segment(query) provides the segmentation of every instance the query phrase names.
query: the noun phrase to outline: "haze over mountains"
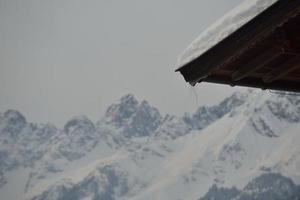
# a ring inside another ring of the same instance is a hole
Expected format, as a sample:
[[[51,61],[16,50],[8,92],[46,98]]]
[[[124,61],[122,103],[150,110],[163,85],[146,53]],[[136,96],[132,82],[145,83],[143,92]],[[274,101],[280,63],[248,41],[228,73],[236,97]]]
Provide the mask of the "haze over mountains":
[[[6,200],[15,199],[54,200],[79,199],[91,200],[106,199],[218,199],[262,199],[271,194],[273,199],[299,199],[300,169],[300,96],[273,94],[262,91],[253,90],[246,93],[236,93],[224,99],[220,104],[210,107],[202,106],[193,113],[188,113],[181,117],[169,115],[162,116],[158,110],[145,101],[140,102],[131,94],[123,96],[119,101],[112,104],[107,110],[104,117],[95,123],[84,116],[73,117],[61,129],[51,124],[36,124],[27,121],[24,115],[15,110],[8,110],[0,114],[0,197]]]

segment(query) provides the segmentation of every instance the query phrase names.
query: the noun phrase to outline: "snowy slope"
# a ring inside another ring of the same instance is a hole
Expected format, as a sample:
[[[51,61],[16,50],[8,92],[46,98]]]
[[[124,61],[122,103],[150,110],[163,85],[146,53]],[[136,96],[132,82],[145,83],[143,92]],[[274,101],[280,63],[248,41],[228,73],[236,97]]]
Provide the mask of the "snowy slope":
[[[256,16],[262,12],[269,7],[278,0],[246,0],[230,12],[216,22],[199,35],[187,48],[178,59],[178,68],[190,62],[201,55],[224,39],[244,25]]]
[[[63,129],[58,129],[53,126],[35,125],[36,129],[19,113],[15,111],[0,115],[1,168],[2,185],[0,189],[1,199],[33,199],[37,200],[48,199],[161,199],[198,199],[204,196],[215,183],[219,187],[243,189],[249,182],[264,173],[278,173],[293,180],[296,184],[300,184],[300,134],[300,97],[279,95],[254,90],[243,94],[237,93],[225,99],[220,104],[210,107],[201,107],[194,113],[179,117],[169,115],[162,117],[157,109],[153,107],[146,101],[138,102],[133,95],[126,95],[109,107],[103,119],[95,124],[83,116],[75,117],[68,121]],[[23,142],[26,148],[31,150],[23,157]],[[41,152],[38,157],[31,156]],[[36,131],[41,129],[50,131]]]

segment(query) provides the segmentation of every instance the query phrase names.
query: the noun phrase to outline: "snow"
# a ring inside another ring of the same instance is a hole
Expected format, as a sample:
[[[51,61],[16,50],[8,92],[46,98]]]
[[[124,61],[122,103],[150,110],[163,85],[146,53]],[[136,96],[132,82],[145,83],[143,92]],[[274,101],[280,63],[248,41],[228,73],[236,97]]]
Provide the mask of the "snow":
[[[13,200],[20,199],[24,198],[22,194],[23,194],[26,183],[27,178],[29,174],[30,170],[29,168],[24,168],[26,169],[19,169],[12,172],[8,172],[7,171],[6,176],[9,181],[8,183],[1,188],[0,189],[0,199],[7,200]]]
[[[244,25],[256,16],[265,10],[273,4],[279,0],[246,0],[230,12],[220,19],[207,29],[198,36],[187,48],[178,59],[178,66],[181,67],[195,59],[204,53],[224,39]]]

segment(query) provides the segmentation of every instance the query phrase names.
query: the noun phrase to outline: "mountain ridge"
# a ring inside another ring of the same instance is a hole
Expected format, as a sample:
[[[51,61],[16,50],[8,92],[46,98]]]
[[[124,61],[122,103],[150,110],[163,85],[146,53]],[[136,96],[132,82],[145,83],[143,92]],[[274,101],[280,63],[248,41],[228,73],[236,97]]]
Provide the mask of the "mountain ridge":
[[[7,190],[19,180],[12,173],[19,171],[25,176],[26,185],[20,185],[19,199],[64,199],[75,192],[68,193],[68,191],[80,191],[75,199],[98,199],[105,196],[109,199],[197,199],[205,194],[213,184],[228,187],[237,185],[242,187],[265,171],[279,173],[292,179],[298,183],[300,179],[298,172],[300,167],[299,148],[296,142],[300,139],[298,135],[300,114],[300,98],[283,95],[268,94],[254,90],[246,93],[236,93],[226,98],[217,105],[208,107],[201,107],[191,114],[187,114],[182,117],[169,115],[161,116],[158,110],[146,101],[139,102],[133,95],[125,95],[118,101],[110,106],[102,119],[95,123],[85,116],[76,116],[67,121],[63,128],[58,128],[50,124],[36,124],[27,122],[25,117],[17,111],[10,110],[6,116],[0,114],[0,194],[10,199],[17,199]],[[107,185],[99,190],[90,190],[88,185],[99,185]],[[117,182],[122,181],[123,189]],[[201,185],[201,190],[197,189],[196,185]]]

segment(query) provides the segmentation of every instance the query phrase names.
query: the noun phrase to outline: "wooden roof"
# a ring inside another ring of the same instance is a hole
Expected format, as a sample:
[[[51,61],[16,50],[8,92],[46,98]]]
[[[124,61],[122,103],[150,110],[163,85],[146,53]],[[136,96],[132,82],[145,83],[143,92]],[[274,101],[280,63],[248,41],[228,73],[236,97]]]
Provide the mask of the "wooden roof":
[[[280,90],[300,92],[300,0],[279,0],[270,7],[213,47],[195,59],[176,70],[180,72],[184,77],[186,81],[193,85],[199,82],[208,82],[224,84],[254,87],[265,89]]]

